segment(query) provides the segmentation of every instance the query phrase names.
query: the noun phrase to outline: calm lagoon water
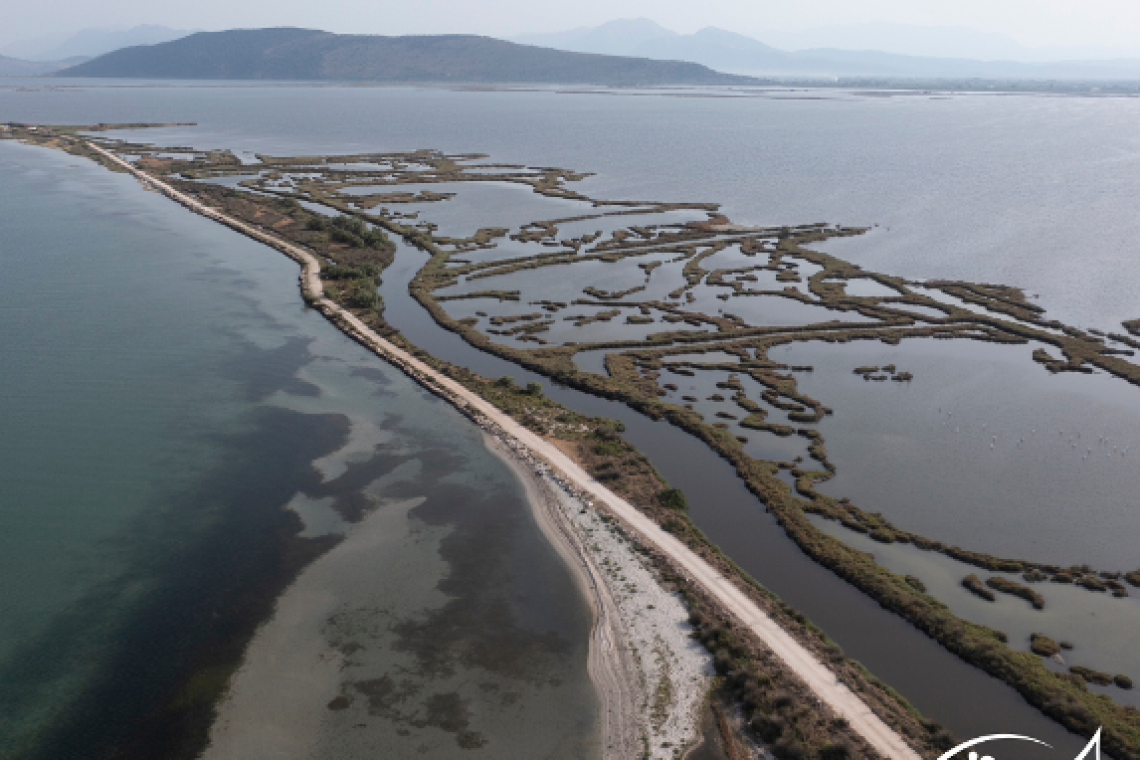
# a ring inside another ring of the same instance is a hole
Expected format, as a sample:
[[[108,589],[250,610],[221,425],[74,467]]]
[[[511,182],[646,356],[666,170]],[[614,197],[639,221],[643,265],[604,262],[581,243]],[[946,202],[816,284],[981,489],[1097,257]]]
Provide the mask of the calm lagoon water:
[[[154,757],[168,750],[170,712],[198,720],[186,679],[232,661],[250,626],[272,611],[272,598],[299,568],[293,559],[328,549],[352,524],[377,511],[395,539],[345,579],[336,602],[341,628],[328,626],[329,647],[353,641],[356,667],[345,667],[346,684],[401,677],[409,713],[422,704],[448,706],[442,718],[395,726],[392,714],[354,714],[357,737],[382,736],[394,756],[431,745],[434,756],[499,756],[506,749],[529,756],[592,757],[595,699],[584,667],[589,615],[564,565],[542,538],[512,474],[483,447],[479,430],[303,307],[296,293],[296,266],[276,253],[191,214],[125,177],[57,152],[2,142],[0,149],[0,218],[6,237],[0,256],[12,286],[0,309],[3,390],[0,403],[0,756],[12,758],[103,757],[117,747],[143,746]],[[388,613],[392,625],[383,639],[343,626]],[[395,560],[417,570],[414,584],[385,580]],[[348,757],[358,748],[335,742],[321,757]]]
[[[422,251],[400,244],[394,264],[386,271],[381,291],[386,303],[385,318],[413,342],[434,355],[471,368],[487,377],[512,376],[520,383],[539,382],[546,385],[546,396],[587,414],[620,419],[626,426],[624,437],[646,454],[672,485],[685,491],[694,522],[744,569],[821,626],[844,650],[902,693],[926,715],[965,737],[1011,730],[1041,738],[1056,747],[1077,754],[1084,744],[1030,706],[1011,688],[959,660],[923,634],[804,555],[761,506],[736,475],[730,465],[697,440],[665,422],[654,422],[625,406],[557,386],[549,387],[547,379],[470,346],[459,336],[424,318],[422,309],[408,293],[407,284],[426,259]],[[1046,757],[1043,752],[1003,747],[1003,757],[1027,760]]]
[[[1140,389],[1109,375],[1051,374],[1030,358],[1035,345],[1008,346],[982,342],[913,339],[892,347],[873,340],[839,345],[811,343],[773,350],[775,360],[814,366],[815,372],[797,375],[799,390],[837,410],[816,426],[826,436],[828,452],[839,473],[821,489],[883,514],[904,528],[953,544],[998,555],[1060,565],[1089,564],[1100,569],[1129,571],[1139,564],[1140,515],[1135,498],[1140,486]],[[910,383],[869,382],[852,372],[857,367],[890,365],[915,376]]]
[[[0,118],[30,121],[127,121],[197,122],[198,126],[149,133],[160,143],[282,155],[432,148],[455,152],[485,152],[494,162],[556,165],[597,174],[579,184],[586,194],[610,198],[720,202],[734,222],[781,225],[824,221],[852,226],[880,226],[869,236],[832,241],[829,251],[907,278],[970,278],[1025,287],[1058,319],[1104,328],[1136,316],[1135,198],[1140,176],[1140,103],[1137,99],[1036,96],[870,97],[853,96],[709,99],[661,96],[636,97],[548,92],[471,92],[424,88],[183,84],[118,81],[0,79]]]
[[[161,143],[281,155],[418,149],[489,153],[492,161],[548,165],[597,173],[576,188],[599,197],[675,201],[718,201],[736,222],[775,225],[821,222],[874,227],[868,235],[828,242],[826,250],[893,275],[973,279],[1022,286],[1056,319],[1113,330],[1121,320],[1138,317],[1135,197],[1140,197],[1140,104],[1136,100],[1033,97],[863,98],[847,95],[817,99],[628,97],[550,92],[470,92],[415,88],[216,86],[147,86],[143,83],[22,82],[23,90],[0,88],[0,119],[54,122],[193,121],[199,126],[133,132],[130,137]],[[688,490],[696,521],[750,572],[821,624],[844,648],[917,703],[922,710],[964,735],[1016,729],[1066,747],[1076,743],[1028,709],[1011,690],[968,668],[798,553],[717,458],[704,456],[685,439],[615,406],[551,388],[551,394],[585,410],[627,420],[631,438],[673,482]],[[398,300],[398,287],[420,263],[416,253],[404,248],[384,282],[392,320],[418,344],[490,374],[524,375],[417,321],[416,306]],[[291,264],[278,262],[283,303],[296,304]],[[844,461],[842,405],[823,400],[838,409],[832,423],[841,469]],[[306,456],[308,462],[344,445],[344,420],[334,441]],[[447,211],[457,232],[469,222],[464,213]],[[219,413],[223,424],[236,424],[241,414]],[[865,508],[876,493],[861,494],[851,491]],[[875,386],[877,390],[901,395],[906,388]],[[165,350],[178,352],[178,341],[167,341]]]
[[[961,579],[972,572],[985,579],[995,575],[1023,583],[1018,574],[991,573],[963,564],[943,555],[923,551],[911,545],[897,544],[883,545],[864,535],[857,535],[833,522],[818,518],[813,518],[822,529],[867,552],[893,571],[918,577],[932,594],[946,603],[957,616],[1006,632],[1012,647],[1029,652],[1031,633],[1044,632],[1056,640],[1074,644],[1074,649],[1063,652],[1064,664],[1049,660],[1043,661],[1050,669],[1063,672],[1071,665],[1081,665],[1112,674],[1140,672],[1140,655],[1135,644],[1135,632],[1140,624],[1140,606],[1132,598],[1116,599],[1072,585],[1047,583],[1035,584],[1034,588],[1044,599],[1045,607],[1039,611],[1021,598],[1000,594],[994,602],[983,600],[961,586]],[[1115,687],[1088,684],[1090,691],[1106,695],[1120,703],[1140,706],[1140,694]]]

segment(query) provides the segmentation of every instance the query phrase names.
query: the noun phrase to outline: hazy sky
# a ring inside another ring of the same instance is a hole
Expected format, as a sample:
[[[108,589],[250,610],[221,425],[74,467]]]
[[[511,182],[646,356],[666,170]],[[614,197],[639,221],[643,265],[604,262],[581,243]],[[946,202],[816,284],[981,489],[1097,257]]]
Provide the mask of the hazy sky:
[[[0,34],[0,44],[51,33],[75,31],[82,28],[159,24],[177,28],[223,29],[236,27],[303,26],[342,32],[386,34],[463,32],[503,36],[527,32],[555,31],[622,18],[645,16],[679,32],[692,32],[704,26],[717,26],[746,34],[756,34],[765,30],[878,21],[926,25],[960,25],[1008,35],[1025,44],[1134,46],[1140,38],[1140,0],[857,0],[571,0],[235,0],[194,0],[187,2],[144,0],[36,0],[32,2],[5,0]]]

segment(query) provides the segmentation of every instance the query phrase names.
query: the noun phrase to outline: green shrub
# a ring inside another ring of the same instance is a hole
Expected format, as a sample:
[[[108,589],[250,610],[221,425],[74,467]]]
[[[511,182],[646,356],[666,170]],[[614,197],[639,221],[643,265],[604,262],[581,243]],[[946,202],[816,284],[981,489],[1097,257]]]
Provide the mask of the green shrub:
[[[759,715],[751,722],[751,727],[762,740],[768,743],[772,743],[782,736],[786,726],[786,723],[782,717],[775,715]]]
[[[850,758],[856,757],[856,753],[850,743],[845,740],[826,744],[819,751],[819,756],[820,760],[846,760]]]
[[[682,491],[677,488],[669,488],[658,493],[656,498],[661,505],[669,509],[677,511],[687,511],[687,501]]]
[[[722,675],[728,672],[731,668],[733,664],[733,657],[731,652],[727,648],[716,649],[714,656],[714,668],[718,674]]]
[[[988,601],[992,602],[996,601],[996,595],[989,589],[984,586],[981,580],[977,575],[972,573],[968,575],[961,581],[961,585],[977,596]]]
[[[377,308],[383,303],[380,295],[375,288],[365,285],[360,285],[353,289],[347,300],[349,307],[364,309]]]
[[[1043,634],[1035,632],[1031,634],[1031,651],[1043,657],[1050,657],[1060,653],[1060,648],[1055,641]]]
[[[775,691],[770,698],[771,704],[774,709],[779,709],[791,706],[794,702],[792,695],[785,691]]]
[[[357,266],[333,265],[324,267],[321,272],[323,278],[329,280],[364,279],[370,279],[378,283],[381,272],[380,267],[372,264],[365,264]]]
[[[328,220],[316,219],[311,219],[307,225],[308,229],[316,231],[327,231],[332,240],[357,248],[365,247],[380,248],[388,245],[388,239],[382,230],[370,229],[363,221],[356,217],[341,215]]]
[[[593,452],[600,456],[615,456],[623,453],[623,449],[619,443],[612,441],[605,441],[597,444],[593,447]]]
[[[949,750],[957,744],[957,742],[951,733],[944,728],[938,727],[928,741],[928,745],[934,750],[940,752],[944,752]]]
[[[606,425],[600,425],[593,433],[594,437],[606,441],[613,441],[618,439],[618,432],[613,428]]]
[[[805,760],[808,756],[808,752],[802,743],[798,740],[794,738],[785,736],[776,741],[772,747],[772,753],[780,760]]]
[[[992,576],[986,580],[986,585],[998,591],[1020,597],[1030,602],[1035,609],[1044,609],[1044,600],[1042,596],[1028,587],[1003,577],[999,576]]]
[[[1102,672],[1083,666],[1075,665],[1070,667],[1070,672],[1079,676],[1089,683],[1103,686],[1107,686],[1113,684],[1113,676],[1107,673]]]

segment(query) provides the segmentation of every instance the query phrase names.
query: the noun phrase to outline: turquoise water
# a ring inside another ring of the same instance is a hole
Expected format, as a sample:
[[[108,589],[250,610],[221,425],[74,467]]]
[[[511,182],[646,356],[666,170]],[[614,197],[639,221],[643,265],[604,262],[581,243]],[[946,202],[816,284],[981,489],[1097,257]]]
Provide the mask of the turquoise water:
[[[214,443],[255,432],[256,420],[242,417],[259,378],[288,370],[288,351],[260,373],[241,371],[247,340],[226,330],[229,319],[248,318],[253,310],[210,249],[217,236],[174,248],[168,236],[184,233],[188,215],[172,215],[159,197],[139,193],[134,182],[56,153],[7,144],[0,146],[0,199],[6,239],[2,262],[13,284],[0,310],[4,362],[0,462],[3,472],[0,596],[4,601],[0,627],[4,736],[9,743],[43,728],[100,677],[101,655],[123,633],[122,626],[159,582],[164,551],[209,530],[220,518],[222,494],[202,494],[191,504],[181,504],[221,466],[227,448]],[[222,287],[230,298],[210,299],[213,289]]]
[[[542,539],[511,473],[485,450],[474,426],[346,338],[298,300],[295,263],[192,214],[125,177],[54,151],[0,142],[0,257],[9,285],[0,310],[0,671],[0,756],[7,758],[108,757],[119,751],[177,757],[187,736],[202,738],[210,715],[195,689],[237,658],[254,625],[272,612],[273,599],[306,562],[334,545],[356,520],[412,498],[418,506],[386,516],[406,539],[392,543],[390,554],[423,566],[416,588],[390,587],[407,619],[405,636],[439,643],[431,664],[449,666],[448,692],[467,705],[466,731],[479,735],[486,757],[507,745],[539,757],[560,746],[576,758],[592,754],[594,696],[584,669],[589,616],[560,560]],[[427,700],[441,676],[418,655],[392,660],[398,638],[366,647],[370,677],[381,679],[390,668],[413,674]],[[445,723],[389,736],[398,755],[427,742],[458,751],[455,727]],[[510,685],[524,704],[526,719],[509,724],[478,687],[486,681]],[[366,587],[347,583],[338,604],[367,608]],[[389,555],[356,570],[374,581]],[[327,515],[290,511],[300,502],[320,503]],[[514,650],[510,672],[501,672],[502,645]],[[474,583],[473,567],[495,578],[494,584]],[[495,610],[497,627],[480,618],[481,609]],[[455,618],[468,625],[458,631],[446,628]],[[454,655],[478,643],[475,656]]]

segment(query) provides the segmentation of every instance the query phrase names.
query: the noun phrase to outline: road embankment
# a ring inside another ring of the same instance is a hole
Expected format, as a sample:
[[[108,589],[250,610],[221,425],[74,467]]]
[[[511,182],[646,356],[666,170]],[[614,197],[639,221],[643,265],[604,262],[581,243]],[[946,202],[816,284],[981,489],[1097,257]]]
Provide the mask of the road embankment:
[[[268,232],[218,212],[94,144],[87,145],[104,158],[130,172],[143,183],[189,209],[270,246],[298,262],[302,268],[300,280],[303,297],[345,333],[396,366],[418,382],[481,423],[517,451],[524,451],[536,474],[547,475],[571,495],[604,512],[643,543],[668,558],[674,568],[756,636],[817,695],[819,701],[843,719],[882,756],[898,760],[918,760],[921,756],[823,663],[754,603],[738,586],[628,502],[607,489],[550,442],[537,435],[475,393],[379,335],[351,313],[324,296],[318,259],[311,253]]]

